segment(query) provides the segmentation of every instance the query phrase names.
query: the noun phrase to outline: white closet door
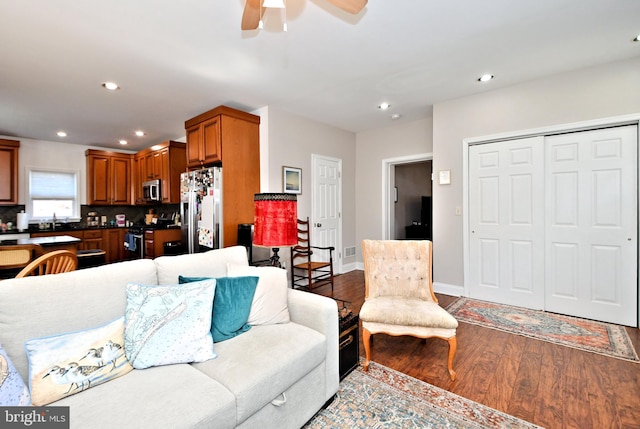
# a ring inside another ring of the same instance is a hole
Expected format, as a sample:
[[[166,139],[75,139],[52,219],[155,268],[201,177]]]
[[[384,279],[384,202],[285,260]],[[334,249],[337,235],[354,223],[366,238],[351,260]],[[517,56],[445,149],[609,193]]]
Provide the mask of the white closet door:
[[[631,326],[636,326],[637,299],[637,126],[628,126],[546,137],[545,141],[546,151],[546,261],[545,310]]]
[[[469,213],[470,249],[469,264],[470,272],[469,293],[472,298],[536,309],[543,309],[544,299],[544,144],[543,136],[523,139],[470,146],[469,151]]]

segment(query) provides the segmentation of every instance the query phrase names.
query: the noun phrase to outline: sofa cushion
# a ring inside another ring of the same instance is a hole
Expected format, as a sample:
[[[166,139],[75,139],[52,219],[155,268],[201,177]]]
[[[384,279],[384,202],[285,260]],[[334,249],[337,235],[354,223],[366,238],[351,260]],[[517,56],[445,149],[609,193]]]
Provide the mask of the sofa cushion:
[[[103,326],[88,330],[28,340],[25,344],[29,360],[29,382],[33,405],[38,406],[45,405],[70,395],[78,393],[126,374],[133,369],[125,357],[123,347],[124,325],[124,317],[121,317]]]
[[[255,326],[247,333],[216,345],[218,356],[216,360],[193,364],[194,367],[221,383],[236,396],[238,425],[258,410],[275,399],[282,399],[281,394],[288,388],[323,362],[325,358],[326,337],[318,332],[304,326],[293,323]]]
[[[133,284],[127,285],[127,301],[124,343],[127,358],[136,369],[142,369],[154,366],[181,363],[197,362],[216,358],[211,335],[211,317],[216,280],[210,279],[188,284],[153,286]]]
[[[232,263],[242,265],[248,265],[248,261],[246,248],[242,246],[235,246],[226,248],[213,250],[202,253],[172,256],[162,256],[154,259],[157,269],[158,284],[177,284],[180,275],[191,277],[223,277],[227,276],[227,263]]]
[[[0,345],[0,406],[18,406],[29,405],[31,401],[29,391],[24,381],[5,352],[1,344]]]
[[[216,279],[216,283],[215,298],[213,302],[213,311],[211,319],[211,332],[214,342],[220,342],[234,337],[244,332],[248,331],[251,327],[247,322],[253,298],[258,281],[258,277],[239,277],[233,278],[221,277]],[[207,277],[187,277],[179,276],[179,282],[183,283],[198,282],[207,279]]]
[[[235,427],[235,399],[231,393],[219,383],[186,364],[177,364],[132,371],[124,376],[86,391],[79,395],[71,396],[51,404],[57,406],[69,406],[71,411],[71,429],[99,428],[231,428]]]
[[[253,300],[247,322],[250,325],[258,325],[284,323],[288,323],[290,319],[288,307],[288,283],[286,270],[275,267],[259,267],[228,264],[228,277],[251,276],[258,276],[259,280]]]
[[[117,263],[60,274],[3,280],[0,284],[0,341],[24,380],[28,379],[28,364],[23,342],[29,339],[88,329],[102,325],[124,315],[126,303],[126,285],[130,282],[153,284],[157,282],[154,261],[143,259]]]

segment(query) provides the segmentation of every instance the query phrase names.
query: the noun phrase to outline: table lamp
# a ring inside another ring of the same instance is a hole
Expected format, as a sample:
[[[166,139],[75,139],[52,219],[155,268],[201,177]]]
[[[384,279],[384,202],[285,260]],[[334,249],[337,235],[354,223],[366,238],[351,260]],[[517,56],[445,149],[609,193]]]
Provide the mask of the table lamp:
[[[270,259],[271,266],[281,267],[278,254],[279,247],[293,246],[298,244],[297,227],[297,199],[295,194],[277,193],[261,193],[254,195],[254,237],[253,244],[257,246],[268,247],[272,247],[273,255]]]

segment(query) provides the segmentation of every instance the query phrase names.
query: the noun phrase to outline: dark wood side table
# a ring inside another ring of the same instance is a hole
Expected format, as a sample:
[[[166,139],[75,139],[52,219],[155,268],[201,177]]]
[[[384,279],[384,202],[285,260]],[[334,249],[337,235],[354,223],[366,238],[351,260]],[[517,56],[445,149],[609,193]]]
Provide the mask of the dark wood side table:
[[[359,362],[359,316],[353,313],[349,313],[343,317],[340,317],[339,324],[339,370],[340,380],[344,379],[347,375],[357,367]]]

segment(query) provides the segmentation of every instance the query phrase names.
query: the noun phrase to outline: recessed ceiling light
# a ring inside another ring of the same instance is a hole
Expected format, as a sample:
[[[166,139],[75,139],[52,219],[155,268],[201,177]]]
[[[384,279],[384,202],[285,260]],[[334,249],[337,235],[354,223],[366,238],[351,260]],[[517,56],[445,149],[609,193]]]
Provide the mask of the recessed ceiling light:
[[[634,38],[633,41],[635,42],[639,42],[640,40],[640,34]]]
[[[140,130],[136,131],[135,130],[135,135],[139,137],[141,137],[145,136],[145,132]]]
[[[494,77],[492,74],[485,74],[478,78],[478,81],[483,82],[487,82],[495,78]]]
[[[395,113],[397,114],[392,114],[391,117],[391,119],[395,120],[400,118],[401,116],[401,114]]]
[[[119,140],[119,143],[122,145],[126,145],[128,142],[125,140]]]
[[[392,106],[388,103],[386,102],[382,102],[378,107],[381,110],[386,110],[390,108]]]
[[[105,88],[111,91],[119,90],[120,88],[117,83],[111,82],[105,82],[101,85]]]
[[[57,136],[62,137],[66,137],[67,135],[67,133],[63,131],[58,131],[57,134]]]

